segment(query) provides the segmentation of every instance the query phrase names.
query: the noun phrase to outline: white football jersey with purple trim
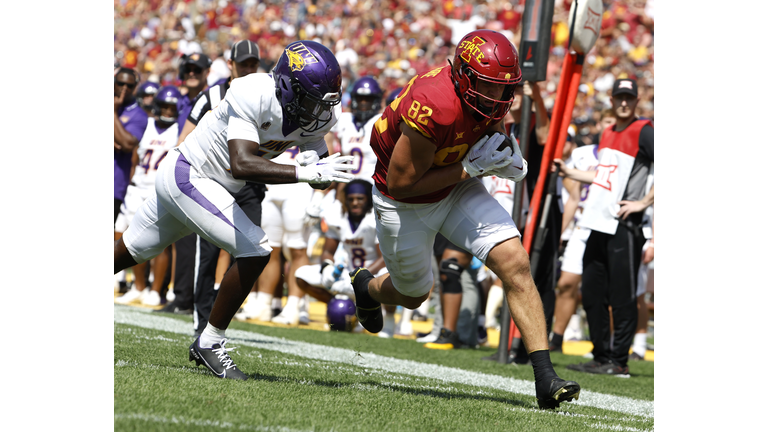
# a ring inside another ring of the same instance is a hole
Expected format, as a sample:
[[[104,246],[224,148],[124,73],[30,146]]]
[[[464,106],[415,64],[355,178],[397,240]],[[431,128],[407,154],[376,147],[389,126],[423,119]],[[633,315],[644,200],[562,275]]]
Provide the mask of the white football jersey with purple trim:
[[[353,163],[354,169],[350,172],[356,177],[373,183],[372,177],[376,166],[377,158],[371,147],[370,142],[373,126],[382,114],[377,114],[367,121],[362,129],[358,130],[354,123],[352,112],[344,112],[340,115],[339,120],[331,130],[332,133],[335,133],[340,142],[342,155],[350,155],[354,157]]]
[[[145,131],[137,149],[138,163],[134,170],[134,173],[131,179],[131,184],[143,190],[154,190],[155,186],[155,177],[156,171],[160,163],[171,149],[176,147],[179,134],[179,127],[178,122],[174,123],[162,132],[158,132],[156,125],[155,119],[150,117]]]
[[[378,239],[376,233],[376,223],[374,217],[374,212],[370,211],[363,219],[360,223],[357,229],[353,229],[348,217],[339,212],[334,214],[326,214],[326,223],[328,227],[327,237],[339,240],[340,244],[344,248],[347,258],[346,266],[349,270],[358,267],[369,267],[378,257],[378,249],[377,251]]]
[[[306,133],[300,127],[283,136],[283,114],[281,105],[275,94],[275,81],[269,73],[253,73],[233,80],[225,97],[218,106],[203,116],[197,126],[179,147],[180,151],[191,165],[224,187],[231,192],[237,192],[244,185],[246,181],[234,179],[230,172],[231,168],[228,145],[228,140],[239,139],[253,141],[259,143],[258,155],[271,160],[291,147],[301,146],[306,150],[314,150],[320,155],[324,154],[327,150],[324,138],[337,121],[341,112],[340,104],[334,107],[332,119],[326,126],[312,133]]]

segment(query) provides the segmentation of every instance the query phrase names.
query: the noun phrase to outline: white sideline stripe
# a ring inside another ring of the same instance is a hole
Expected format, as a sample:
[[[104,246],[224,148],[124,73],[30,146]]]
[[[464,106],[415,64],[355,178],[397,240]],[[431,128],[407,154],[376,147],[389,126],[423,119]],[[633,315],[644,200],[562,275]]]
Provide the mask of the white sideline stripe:
[[[227,336],[233,345],[235,343],[273,351],[277,351],[302,357],[354,365],[396,373],[423,377],[475,386],[486,387],[535,397],[535,389],[532,381],[523,380],[419,362],[388,357],[370,353],[362,353],[362,362],[354,350],[333,347],[283,339],[248,331],[228,329]],[[114,321],[118,323],[194,336],[190,323],[167,317],[154,315],[150,312],[135,308],[114,304]],[[579,400],[570,403],[625,413],[645,417],[654,417],[654,401],[646,401],[588,391],[581,389]]]

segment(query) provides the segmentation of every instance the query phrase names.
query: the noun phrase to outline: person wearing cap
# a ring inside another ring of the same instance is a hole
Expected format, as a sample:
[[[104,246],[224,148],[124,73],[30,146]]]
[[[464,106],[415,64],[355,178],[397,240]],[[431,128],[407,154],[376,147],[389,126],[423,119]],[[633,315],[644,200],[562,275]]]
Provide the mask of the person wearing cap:
[[[164,312],[171,312],[186,305],[192,304],[193,326],[196,333],[200,333],[206,326],[220,283],[220,277],[217,277],[217,267],[220,257],[225,264],[231,262],[229,254],[221,253],[221,249],[196,234],[191,234],[196,243],[191,244],[196,247],[188,257],[188,267],[197,268],[197,278],[192,285],[188,284],[184,287],[174,288],[175,300],[165,308]],[[195,98],[179,137],[179,143],[183,141],[195,128],[204,115],[218,105],[223,100],[232,80],[258,71],[260,60],[260,52],[257,44],[248,40],[241,40],[232,46],[227,66],[230,71],[230,77],[225,83],[212,86],[202,92]],[[238,192],[233,194],[237,203],[256,225],[261,225],[261,205],[266,189],[263,184],[249,182]],[[180,288],[185,291],[179,293]]]
[[[173,245],[176,255],[173,274],[174,274],[173,289],[174,300],[166,304],[160,311],[187,315],[192,313],[193,302],[194,276],[195,242],[196,235],[190,234],[180,239]],[[183,95],[178,103],[178,113],[179,125],[185,125],[185,120],[191,111],[195,98],[207,87],[207,79],[212,62],[207,55],[199,53],[194,53],[182,56],[179,68],[179,77],[182,83],[179,89]],[[185,136],[183,127],[177,145],[182,143]]]
[[[195,53],[182,56],[179,68],[179,77],[182,82],[180,89],[185,96],[179,103],[179,119],[186,119],[192,107],[192,103],[195,99],[207,86],[207,79],[212,62],[207,55],[199,53]]]
[[[114,205],[114,220],[116,221],[124,198],[126,193],[131,173],[133,151],[138,145],[148,124],[148,115],[141,108],[134,96],[134,90],[139,82],[139,74],[133,69],[121,67],[114,72]]]
[[[629,376],[628,359],[638,320],[637,297],[637,276],[645,241],[642,230],[642,223],[645,210],[654,203],[654,186],[647,187],[653,164],[653,125],[650,120],[637,118],[635,111],[638,101],[638,88],[635,79],[616,79],[611,96],[612,108],[616,116],[616,123],[603,131],[598,148],[598,165],[595,171],[585,171],[567,167],[561,159],[555,159],[553,164],[560,167],[561,176],[592,185],[577,226],[591,230],[584,249],[582,276],[582,303],[586,313],[594,359],[586,363],[568,365],[569,369],[588,373]],[[613,319],[613,332],[612,343],[609,321],[609,312]]]

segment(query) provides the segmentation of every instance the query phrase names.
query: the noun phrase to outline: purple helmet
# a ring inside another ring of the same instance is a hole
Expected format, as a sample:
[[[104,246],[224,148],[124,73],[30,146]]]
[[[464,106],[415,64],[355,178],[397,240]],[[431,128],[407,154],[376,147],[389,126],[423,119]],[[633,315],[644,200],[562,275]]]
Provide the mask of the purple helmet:
[[[341,102],[341,70],[335,57],[329,49],[321,44],[313,41],[302,40],[289,44],[285,49],[276,64],[272,72],[276,85],[276,95],[282,106],[285,117],[291,122],[297,125],[307,132],[314,132],[326,126],[333,117],[333,107]]]
[[[160,88],[155,95],[153,102],[155,115],[157,115],[159,120],[168,123],[176,122],[178,118],[178,103],[182,98],[180,91],[174,86],[165,86]],[[172,117],[166,117],[161,115],[160,110],[160,104],[173,104],[176,108],[176,114]]]
[[[363,126],[366,122],[380,111],[383,97],[383,92],[375,79],[370,76],[363,76],[354,83],[350,92],[351,96],[350,108],[353,114],[355,124],[358,129]]]
[[[136,98],[138,99],[138,103],[144,108],[148,108],[148,106],[144,104],[143,98],[147,96],[151,96],[155,95],[160,87],[159,84],[150,81],[146,81],[139,86],[136,92]],[[151,103],[148,105],[151,106]]]
[[[351,332],[357,326],[357,321],[355,303],[349,297],[342,295],[338,295],[330,300],[327,306],[327,320],[331,330],[340,331],[346,331]]]
[[[142,97],[156,94],[159,88],[160,88],[159,84],[151,81],[146,81],[139,86],[136,92],[136,97]]]

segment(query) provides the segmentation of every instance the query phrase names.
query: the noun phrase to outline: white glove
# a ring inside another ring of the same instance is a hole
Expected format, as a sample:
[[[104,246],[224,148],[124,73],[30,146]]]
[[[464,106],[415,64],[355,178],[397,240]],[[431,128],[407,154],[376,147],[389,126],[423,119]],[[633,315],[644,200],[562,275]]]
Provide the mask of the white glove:
[[[341,156],[338,152],[328,157],[308,166],[300,166],[296,167],[297,181],[304,182],[314,185],[336,181],[346,183],[354,179],[354,176],[347,172],[354,169],[352,163],[354,156]]]
[[[504,140],[504,135],[500,134],[495,134],[490,137],[486,135],[480,138],[476,144],[469,151],[462,161],[462,165],[464,169],[470,177],[475,177],[486,174],[489,171],[505,167],[512,161],[509,157],[512,152],[512,148],[507,147],[500,151],[495,150]]]
[[[321,283],[324,287],[328,289],[337,281],[337,277],[333,274],[336,270],[336,265],[330,263],[323,268],[321,276]]]
[[[527,174],[527,162],[523,157],[517,141],[514,137],[511,137],[513,151],[510,163],[504,167],[491,170],[489,174],[510,180],[514,182],[520,182]]]
[[[318,162],[320,159],[315,150],[309,150],[307,151],[303,151],[298,154],[296,160],[300,166],[307,166]]]

